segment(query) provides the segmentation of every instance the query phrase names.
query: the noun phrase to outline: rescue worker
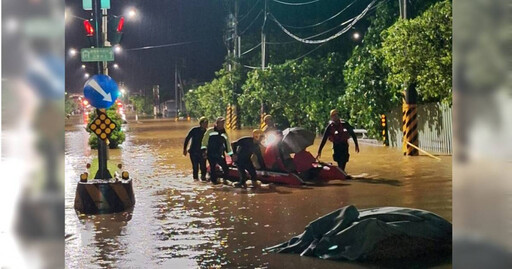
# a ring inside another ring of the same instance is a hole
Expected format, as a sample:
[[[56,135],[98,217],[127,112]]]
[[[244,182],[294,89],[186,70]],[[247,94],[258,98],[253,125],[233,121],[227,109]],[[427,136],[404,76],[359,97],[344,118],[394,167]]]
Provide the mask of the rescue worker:
[[[351,136],[355,144],[355,150],[358,154],[359,148],[357,138],[353,130],[353,127],[348,123],[339,118],[337,109],[330,110],[330,116],[331,120],[325,130],[322,141],[318,150],[318,154],[315,159],[319,159],[321,156],[321,152],[328,138],[333,144],[333,159],[337,162],[339,167],[344,171],[345,171],[346,164],[349,160],[349,149],[348,140]]]
[[[215,122],[214,127],[209,128],[206,132],[203,137],[202,143],[203,157],[207,158],[210,165],[210,181],[214,184],[218,184],[216,170],[216,165],[219,164],[223,171],[223,178],[227,180],[228,170],[228,166],[224,157],[224,152],[226,152],[229,156],[233,155],[230,142],[224,126],[226,120],[222,117],[218,117]]]
[[[262,140],[263,136],[263,132],[259,129],[255,129],[253,132],[252,137],[247,136],[239,139],[232,144],[232,148],[235,152],[234,159],[237,166],[240,179],[239,182],[235,183],[235,187],[247,187],[246,185],[247,175],[246,170],[250,176],[254,186],[256,186],[256,171],[251,159],[252,154],[257,155],[258,161],[262,165],[262,169],[265,169],[264,161],[260,149],[260,144]]]
[[[201,149],[201,145],[204,133],[205,133],[208,126],[208,121],[206,117],[201,117],[199,120],[199,126],[193,127],[188,133],[185,139],[183,151],[183,155],[186,156],[187,154],[187,149],[190,139],[191,141],[190,147],[188,151],[192,165],[193,173],[193,179],[198,180],[198,172],[199,168],[201,172],[201,180],[206,182],[206,161],[203,157]]]
[[[277,129],[277,128],[274,121],[272,116],[270,115],[265,115],[263,120],[266,126],[263,128],[263,132],[266,134],[270,132],[278,130]]]

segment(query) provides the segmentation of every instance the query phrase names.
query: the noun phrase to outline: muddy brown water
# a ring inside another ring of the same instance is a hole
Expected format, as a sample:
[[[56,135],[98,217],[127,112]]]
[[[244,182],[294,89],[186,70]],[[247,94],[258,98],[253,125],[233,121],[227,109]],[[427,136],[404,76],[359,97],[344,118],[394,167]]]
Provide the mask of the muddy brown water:
[[[189,158],[182,155],[184,137],[193,124],[188,122],[175,122],[171,120],[151,120],[131,121],[123,127],[126,131],[126,140],[121,149],[109,150],[110,159],[116,163],[122,163],[133,179],[136,202],[133,211],[116,214],[91,216],[77,215],[73,208],[76,184],[80,173],[85,172],[85,164],[97,155],[96,151],[90,149],[87,144],[88,134],[78,116],[67,121],[65,159],[66,185],[66,263],[68,268],[208,268],[214,267],[233,268],[338,268],[427,267],[436,266],[449,268],[452,261],[402,261],[391,264],[377,264],[331,261],[296,255],[267,253],[262,249],[281,243],[302,232],[309,222],[340,207],[352,204],[359,208],[394,206],[417,208],[431,211],[451,221],[452,217],[452,186],[451,175],[452,165],[450,156],[441,156],[441,162],[425,156],[404,157],[398,149],[366,144],[361,144],[361,153],[355,153],[352,144],[350,150],[351,158],[346,171],[357,178],[349,181],[332,181],[324,186],[308,186],[297,188],[278,186],[274,189],[244,190],[192,181]],[[251,129],[230,132],[231,140],[250,134]],[[322,161],[332,162],[330,146],[326,145],[322,155]],[[319,137],[308,150],[315,154],[320,141]]]

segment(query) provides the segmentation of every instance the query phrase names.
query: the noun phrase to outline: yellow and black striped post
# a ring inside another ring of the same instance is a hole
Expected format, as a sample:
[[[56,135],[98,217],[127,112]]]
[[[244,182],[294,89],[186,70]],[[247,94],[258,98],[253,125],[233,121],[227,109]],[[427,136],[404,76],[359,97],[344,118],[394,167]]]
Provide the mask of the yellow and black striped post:
[[[231,124],[232,114],[232,108],[230,104],[228,104],[226,111],[225,127],[227,130],[231,130],[232,128]]]
[[[135,201],[132,184],[132,179],[114,181],[108,180],[96,180],[90,181],[82,180],[82,176],[80,182],[78,182],[75,197],[74,208],[81,213],[86,214],[108,214],[121,212],[133,208]]]
[[[418,133],[417,104],[409,104],[404,102],[402,107],[403,121],[403,154],[410,156],[416,156],[419,154],[418,150],[411,146],[406,143],[408,142],[414,145],[418,146]]]
[[[389,146],[389,143],[387,129],[387,119],[385,114],[383,114],[382,113],[381,118],[382,136],[383,144],[387,146]]]
[[[231,121],[230,125],[232,130],[237,130],[238,128],[238,120],[237,109],[236,105],[232,105],[231,108]]]

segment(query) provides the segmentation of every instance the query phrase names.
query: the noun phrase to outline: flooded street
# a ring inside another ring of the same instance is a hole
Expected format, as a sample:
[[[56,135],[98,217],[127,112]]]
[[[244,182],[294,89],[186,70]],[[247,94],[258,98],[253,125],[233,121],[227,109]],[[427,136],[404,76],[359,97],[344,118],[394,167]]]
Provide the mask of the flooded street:
[[[347,181],[331,181],[328,185],[296,187],[278,186],[274,189],[235,189],[231,187],[192,181],[190,159],[182,155],[184,137],[192,126],[190,122],[175,122],[171,120],[151,120],[133,121],[123,126],[126,130],[126,140],[120,149],[108,151],[112,162],[122,164],[133,179],[136,202],[133,211],[112,215],[78,216],[73,207],[76,186],[80,173],[85,172],[85,164],[93,159],[98,154],[89,148],[87,141],[89,136],[77,117],[66,124],[65,170],[66,174],[66,260],[68,268],[182,268],[186,267],[267,268],[352,268],[383,267],[372,264],[334,262],[296,255],[265,253],[262,249],[281,243],[302,232],[307,224],[318,217],[344,206],[352,204],[360,209],[387,206],[413,207],[430,211],[452,221],[452,167],[451,156],[441,156],[441,162],[425,156],[415,157],[404,157],[399,149],[361,143],[359,154],[355,154],[353,144],[350,149],[351,158],[346,171],[357,178]],[[330,144],[326,144],[322,157],[323,161],[332,162]],[[229,133],[232,140],[251,133],[249,129]],[[315,155],[320,141],[319,137],[309,149]],[[426,264],[416,260],[416,264],[406,264],[405,269]],[[450,267],[450,261],[439,266]]]

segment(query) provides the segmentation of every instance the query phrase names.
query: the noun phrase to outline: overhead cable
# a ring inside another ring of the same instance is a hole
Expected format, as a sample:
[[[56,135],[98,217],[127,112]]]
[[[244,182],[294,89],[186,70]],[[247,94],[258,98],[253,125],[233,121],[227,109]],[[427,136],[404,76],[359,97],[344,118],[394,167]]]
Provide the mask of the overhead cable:
[[[258,0],[249,10],[244,16],[241,16],[243,17],[239,19],[238,22],[241,22],[249,16],[254,9],[260,2],[262,0]]]
[[[239,35],[242,35],[253,25],[263,12],[263,11],[260,10],[260,12],[258,14],[248,26],[242,31],[241,31]]]
[[[318,26],[335,18],[341,14],[350,7],[356,2],[360,0],[355,0],[352,2],[337,13],[323,21],[311,25],[303,26],[295,26],[283,24],[284,27],[295,29],[305,29],[314,27]]]
[[[280,4],[294,6],[299,6],[306,5],[314,3],[321,1],[319,0],[313,0],[308,2],[304,2],[300,3],[302,2],[293,3],[287,2],[276,0],[271,0],[273,1]]]
[[[241,52],[241,56],[242,56],[252,51],[258,47],[261,46],[262,43],[260,41],[260,43],[250,49],[249,49],[246,51],[242,53]]]
[[[335,34],[327,38],[319,40],[311,40],[303,38],[297,36],[292,33],[287,29],[271,14],[269,14],[272,19],[281,29],[281,30],[294,39],[300,42],[307,44],[319,44],[327,42],[336,38],[340,36],[348,31],[362,18],[363,18],[370,9],[375,3],[378,0],[373,0],[363,11],[362,13],[355,17],[353,21],[347,26]]]

